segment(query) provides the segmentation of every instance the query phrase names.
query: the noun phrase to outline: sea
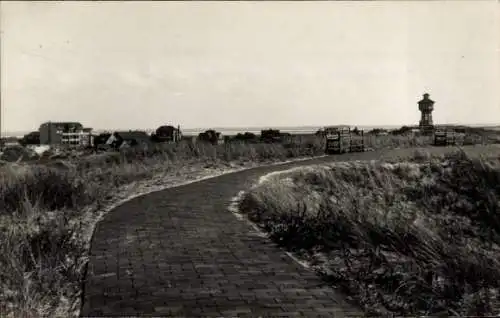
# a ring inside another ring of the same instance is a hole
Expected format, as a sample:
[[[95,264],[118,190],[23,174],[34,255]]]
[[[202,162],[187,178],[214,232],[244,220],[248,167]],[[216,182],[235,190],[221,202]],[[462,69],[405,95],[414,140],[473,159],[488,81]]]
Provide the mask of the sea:
[[[189,128],[183,129],[181,128],[183,135],[197,135],[202,132],[206,131],[208,129],[212,129],[222,133],[224,135],[229,136],[247,132],[256,134],[260,134],[261,130],[272,129],[277,129],[284,133],[297,134],[301,135],[304,134],[313,134],[325,126],[298,126],[276,127],[268,126],[270,127],[234,127],[230,128],[226,127],[202,128]],[[366,131],[371,130],[375,128],[390,129],[395,129],[401,126],[357,126],[358,128]],[[356,126],[352,126],[353,128]]]

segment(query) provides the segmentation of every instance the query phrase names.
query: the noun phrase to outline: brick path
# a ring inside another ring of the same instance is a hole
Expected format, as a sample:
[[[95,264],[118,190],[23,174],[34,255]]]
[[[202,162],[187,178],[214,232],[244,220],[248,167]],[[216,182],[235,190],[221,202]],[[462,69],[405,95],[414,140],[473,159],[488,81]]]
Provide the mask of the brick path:
[[[335,160],[364,159],[374,159],[379,155],[373,152],[336,156],[271,167],[264,167],[226,175],[136,198],[114,209],[98,224],[93,238],[83,300],[82,316],[126,316],[227,317],[243,316],[254,317],[287,316],[326,317],[361,316],[361,312],[343,301],[340,294],[327,286],[313,273],[298,265],[268,239],[257,236],[251,226],[239,220],[227,210],[231,198],[241,190],[245,190],[263,174],[296,166]]]

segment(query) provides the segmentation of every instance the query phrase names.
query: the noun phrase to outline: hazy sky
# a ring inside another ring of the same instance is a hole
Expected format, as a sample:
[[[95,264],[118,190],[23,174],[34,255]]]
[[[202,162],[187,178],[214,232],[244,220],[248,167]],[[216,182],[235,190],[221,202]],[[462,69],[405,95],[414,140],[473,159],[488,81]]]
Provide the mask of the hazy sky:
[[[493,1],[446,1],[294,2],[26,2],[1,2],[1,63],[2,131],[21,131],[37,129],[42,121],[76,121],[93,128],[151,128],[170,123],[184,127],[284,126],[333,124],[378,125],[417,124],[420,116],[416,104],[425,91],[435,100],[434,122],[439,123],[500,123],[499,82],[500,4]]]

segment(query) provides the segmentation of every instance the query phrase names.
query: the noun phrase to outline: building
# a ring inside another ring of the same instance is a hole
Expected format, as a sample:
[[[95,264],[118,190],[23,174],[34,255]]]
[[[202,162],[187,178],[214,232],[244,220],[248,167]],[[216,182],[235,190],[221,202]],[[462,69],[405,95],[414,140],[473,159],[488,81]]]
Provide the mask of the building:
[[[40,132],[38,131],[33,131],[23,136],[23,137],[21,140],[21,144],[26,145],[39,145],[40,143]]]
[[[57,145],[65,145],[71,147],[83,147],[92,145],[92,128],[84,128],[82,124],[77,122],[46,122],[41,125],[39,129],[40,135],[40,144]]]
[[[424,95],[423,93],[423,99],[418,102],[420,113],[421,111],[421,119],[419,123],[419,127],[422,132],[432,132],[434,127],[432,117],[432,113],[434,109],[434,103],[436,103],[429,98],[429,94],[425,93]]]
[[[170,125],[163,125],[165,126],[161,126],[154,132],[153,137],[155,141],[164,142],[177,142],[181,140],[182,138],[182,134],[180,130],[180,125],[176,128]]]
[[[75,132],[62,132],[61,137],[61,144],[66,145],[72,147],[88,147],[93,145],[93,137],[91,128],[84,128]]]

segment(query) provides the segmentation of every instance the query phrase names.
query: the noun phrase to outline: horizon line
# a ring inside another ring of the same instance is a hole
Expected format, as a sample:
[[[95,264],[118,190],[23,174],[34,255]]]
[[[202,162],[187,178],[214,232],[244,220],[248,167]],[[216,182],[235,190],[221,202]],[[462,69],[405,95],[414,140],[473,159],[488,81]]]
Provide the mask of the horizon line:
[[[201,131],[205,131],[210,129],[223,131],[224,130],[229,130],[245,132],[246,131],[253,131],[267,129],[290,130],[299,130],[316,129],[329,126],[337,126],[341,124],[331,125],[312,125],[290,126],[270,126],[272,125],[264,126],[223,126],[219,127],[215,126],[201,127],[192,127],[184,128],[180,125],[170,125],[174,127],[180,126],[182,130]],[[495,128],[500,127],[500,122],[496,123],[452,123],[437,123],[433,126],[451,125],[449,126],[465,126],[476,127]],[[418,124],[397,124],[375,125],[358,125],[346,124],[349,126],[354,127],[382,128],[394,128],[406,126],[409,127],[418,127]],[[156,128],[92,128],[93,131],[155,131],[158,127]],[[37,130],[9,131],[5,131],[1,133],[2,137],[12,137],[13,134],[23,134],[39,130]]]

